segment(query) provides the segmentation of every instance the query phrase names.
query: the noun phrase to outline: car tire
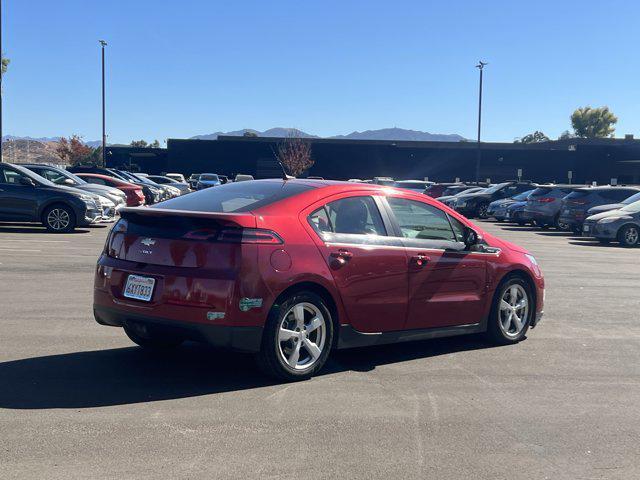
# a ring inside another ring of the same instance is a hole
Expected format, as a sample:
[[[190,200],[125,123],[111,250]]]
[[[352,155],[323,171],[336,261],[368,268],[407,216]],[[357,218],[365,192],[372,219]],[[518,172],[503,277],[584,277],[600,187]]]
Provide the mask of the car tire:
[[[477,217],[481,219],[486,219],[489,217],[488,212],[488,204],[486,203],[482,203],[480,204],[479,204],[476,211],[477,213]]]
[[[524,339],[535,314],[535,300],[530,287],[526,281],[518,276],[510,276],[502,282],[496,290],[487,324],[487,337],[495,344],[514,344]],[[524,298],[525,302],[521,303]]]
[[[281,380],[290,381],[305,380],[317,373],[324,366],[333,344],[334,332],[334,324],[332,316],[324,300],[314,292],[302,291],[291,295],[273,306],[268,316],[263,335],[261,349],[256,358],[258,365],[267,375]]]
[[[639,245],[640,241],[640,227],[630,224],[632,225],[626,225],[621,228],[618,233],[618,240],[621,246],[627,248],[631,248]]]
[[[569,225],[566,224],[560,221],[559,216],[557,216],[554,222],[555,228],[558,230],[563,231],[567,231],[570,229]]]
[[[56,204],[46,208],[42,215],[42,222],[49,232],[56,233],[68,233],[74,230],[77,222],[75,214],[72,208],[63,204]]]
[[[159,331],[145,325],[134,323],[136,324],[128,324],[123,327],[124,330],[129,339],[139,346],[146,349],[159,351],[172,349],[177,347],[183,343],[183,339],[174,335],[170,335],[164,332]]]

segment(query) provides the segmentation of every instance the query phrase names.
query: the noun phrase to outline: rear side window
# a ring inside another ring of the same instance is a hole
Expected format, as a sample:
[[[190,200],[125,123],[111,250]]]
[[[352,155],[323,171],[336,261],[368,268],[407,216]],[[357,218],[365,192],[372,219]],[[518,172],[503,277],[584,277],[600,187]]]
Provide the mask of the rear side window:
[[[250,211],[302,193],[316,187],[299,183],[279,181],[253,181],[249,182],[231,183],[199,191],[162,202],[158,207],[179,210],[229,213]]]
[[[338,234],[367,235],[386,235],[386,231],[381,216],[373,198],[365,196],[357,196],[342,199],[332,202],[321,208],[313,212],[309,217],[309,222],[318,234],[330,232]]]

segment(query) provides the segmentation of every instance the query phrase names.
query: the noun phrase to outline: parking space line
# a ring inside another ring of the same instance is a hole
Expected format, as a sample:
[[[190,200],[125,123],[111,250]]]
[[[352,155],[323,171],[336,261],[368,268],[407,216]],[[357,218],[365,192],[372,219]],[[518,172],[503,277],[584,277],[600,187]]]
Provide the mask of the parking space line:
[[[0,251],[9,251],[28,252],[42,252],[42,250],[36,249],[28,249],[10,248],[0,248]]]

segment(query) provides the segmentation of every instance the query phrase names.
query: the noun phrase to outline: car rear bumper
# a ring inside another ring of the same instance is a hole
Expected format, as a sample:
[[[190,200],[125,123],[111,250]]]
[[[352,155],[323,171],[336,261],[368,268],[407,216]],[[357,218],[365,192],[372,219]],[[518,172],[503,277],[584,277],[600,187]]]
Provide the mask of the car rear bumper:
[[[119,327],[131,325],[139,325],[152,326],[156,330],[161,330],[168,334],[189,340],[207,343],[213,346],[247,352],[259,352],[261,344],[263,328],[258,326],[207,325],[174,321],[120,310],[101,306],[94,306],[94,317],[98,324]]]

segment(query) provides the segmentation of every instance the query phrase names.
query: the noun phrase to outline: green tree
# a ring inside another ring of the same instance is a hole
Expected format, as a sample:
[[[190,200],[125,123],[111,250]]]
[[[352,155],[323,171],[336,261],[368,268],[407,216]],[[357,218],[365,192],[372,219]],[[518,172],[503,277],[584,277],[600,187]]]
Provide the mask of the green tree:
[[[2,74],[5,74],[7,70],[8,66],[11,60],[3,56],[1,60],[1,66]]]
[[[246,129],[243,133],[243,136],[246,137],[258,137],[258,136],[255,132],[247,130]]]
[[[130,144],[131,147],[142,148],[144,148],[148,146],[148,143],[144,140],[140,139],[142,140],[133,140]]]
[[[156,139],[148,145],[148,147],[153,148],[160,148],[160,142]]]
[[[524,136],[521,138],[514,141],[514,143],[522,143],[524,144],[537,143],[549,141],[549,139],[543,132],[539,131],[535,131],[535,132]]]
[[[576,109],[571,116],[571,122],[575,135],[582,138],[601,138],[613,136],[618,119],[606,106],[597,108],[587,106]]]

